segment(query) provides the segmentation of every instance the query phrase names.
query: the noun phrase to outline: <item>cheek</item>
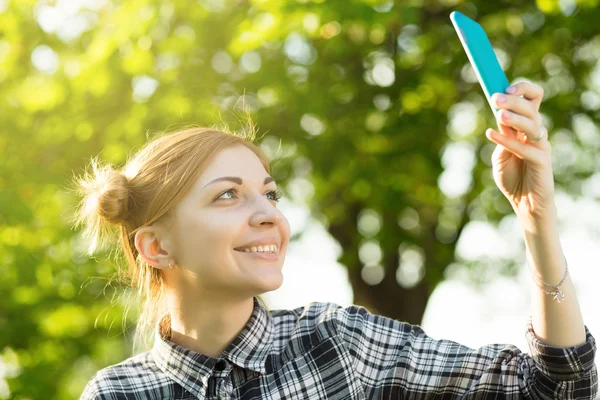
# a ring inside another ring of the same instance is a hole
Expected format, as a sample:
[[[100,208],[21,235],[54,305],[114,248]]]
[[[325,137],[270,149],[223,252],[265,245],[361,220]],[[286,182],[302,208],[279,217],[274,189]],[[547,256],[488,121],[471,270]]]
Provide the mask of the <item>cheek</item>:
[[[289,222],[285,216],[284,215],[281,222],[282,230],[283,231],[284,231],[286,235],[285,236],[289,238],[290,234],[290,226]]]
[[[179,233],[182,243],[185,243],[185,251],[198,255],[200,250],[207,255],[202,258],[210,258],[210,254],[217,256],[225,250],[233,248],[240,223],[229,216],[213,214],[191,216],[182,221],[181,228]]]
[[[291,230],[289,222],[286,217],[282,214],[282,218],[280,224],[280,233],[283,240],[283,244],[284,242],[286,246],[286,248],[290,238],[291,232]]]

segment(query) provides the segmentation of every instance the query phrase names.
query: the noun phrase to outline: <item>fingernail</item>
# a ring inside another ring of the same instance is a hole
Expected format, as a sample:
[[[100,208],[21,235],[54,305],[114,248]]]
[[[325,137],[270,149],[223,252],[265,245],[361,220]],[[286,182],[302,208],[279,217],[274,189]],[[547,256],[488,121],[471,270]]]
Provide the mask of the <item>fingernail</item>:
[[[512,86],[511,86],[507,88],[505,92],[511,94],[516,92],[516,88]]]
[[[502,95],[497,95],[497,102],[500,103],[504,103],[506,101],[506,97]]]

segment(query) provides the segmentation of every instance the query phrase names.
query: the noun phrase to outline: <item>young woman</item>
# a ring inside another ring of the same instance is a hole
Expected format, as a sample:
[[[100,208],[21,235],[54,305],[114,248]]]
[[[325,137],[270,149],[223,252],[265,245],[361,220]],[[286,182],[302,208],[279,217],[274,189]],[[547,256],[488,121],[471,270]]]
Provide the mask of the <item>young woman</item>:
[[[330,303],[315,302],[293,310],[267,310],[257,297],[282,285],[282,267],[290,237],[289,223],[277,207],[279,195],[265,155],[248,138],[208,128],[187,129],[151,141],[120,171],[93,163],[92,173],[79,180],[84,196],[79,217],[92,241],[92,250],[108,238],[108,224],[117,225],[132,284],[144,296],[137,334],[140,339],[148,328],[155,341],[144,352],[98,371],[86,386],[81,399],[380,399],[384,398],[431,399],[473,398],[592,399],[597,391],[594,339],[585,327],[559,241],[553,196],[554,192],[550,145],[538,111],[543,93],[539,87],[522,81],[494,99],[499,109],[499,132],[488,130],[485,135],[498,145],[492,157],[496,184],[512,204],[524,230],[532,281],[533,313],[526,330],[530,353],[524,353],[514,346],[496,344],[473,349],[448,340],[433,340],[419,327],[376,315],[359,306],[343,307]]]

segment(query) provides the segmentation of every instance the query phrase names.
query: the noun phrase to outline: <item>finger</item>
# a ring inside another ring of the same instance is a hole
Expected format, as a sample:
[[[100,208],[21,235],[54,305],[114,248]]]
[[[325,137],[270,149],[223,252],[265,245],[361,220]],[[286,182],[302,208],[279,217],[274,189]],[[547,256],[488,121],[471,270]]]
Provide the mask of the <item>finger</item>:
[[[540,104],[544,94],[544,91],[542,87],[526,81],[521,81],[510,86],[505,92],[512,95],[517,96],[524,96],[526,99],[536,101]],[[511,88],[514,88],[514,91],[511,91]]]
[[[503,135],[496,131],[490,128],[486,129],[486,137],[493,142],[503,147],[520,158],[534,163],[539,165],[543,165],[542,154],[542,150],[538,149],[535,147],[524,143],[516,139]]]
[[[522,132],[529,138],[535,138],[539,137],[540,133],[540,124],[530,118],[517,114],[511,111],[505,110],[499,110],[498,115],[499,120],[499,124],[507,125],[516,130]]]
[[[522,139],[524,135],[523,133],[505,124],[499,120],[497,120],[498,130],[501,134],[523,141],[523,139]]]
[[[523,115],[531,119],[537,119],[537,104],[530,100],[520,97],[512,95],[508,95],[499,93],[495,93],[492,97],[492,101],[498,109],[506,109],[514,112],[518,114]]]
[[[515,156],[521,158],[518,154],[517,156],[507,149],[500,145],[498,145],[494,150],[492,157],[492,162],[497,163],[504,163],[512,157]],[[500,135],[506,136],[506,130],[511,130],[513,129],[504,125],[500,125]],[[486,131],[486,136],[493,142],[494,142],[490,137],[490,133],[498,134],[498,131],[495,131],[492,129]]]

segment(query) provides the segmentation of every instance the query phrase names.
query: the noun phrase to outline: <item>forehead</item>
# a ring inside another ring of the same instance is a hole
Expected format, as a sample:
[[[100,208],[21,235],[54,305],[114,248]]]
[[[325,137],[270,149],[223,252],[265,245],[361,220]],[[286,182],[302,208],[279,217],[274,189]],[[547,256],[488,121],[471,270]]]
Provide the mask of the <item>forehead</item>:
[[[262,181],[267,174],[265,168],[256,154],[246,147],[242,145],[231,147],[222,150],[213,157],[207,167],[199,177],[199,184],[204,185],[214,179],[224,176],[235,176],[244,179],[254,179]]]

